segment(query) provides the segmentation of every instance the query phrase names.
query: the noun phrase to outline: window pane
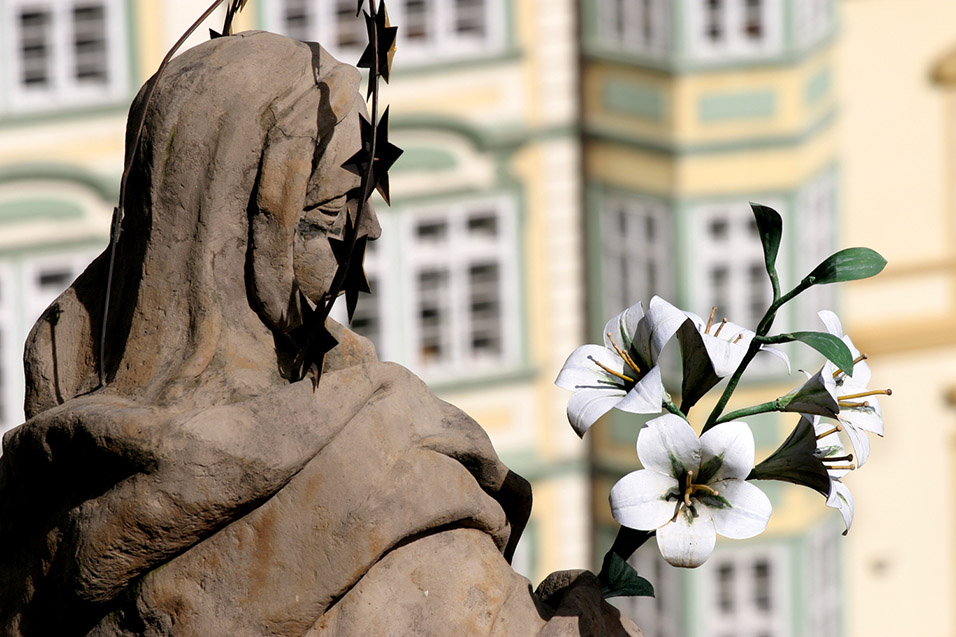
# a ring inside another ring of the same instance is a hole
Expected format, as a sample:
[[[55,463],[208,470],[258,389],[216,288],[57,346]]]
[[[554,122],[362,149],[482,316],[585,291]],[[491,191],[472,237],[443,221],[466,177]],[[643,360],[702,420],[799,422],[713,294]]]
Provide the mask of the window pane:
[[[403,29],[404,27],[404,34],[409,40],[418,41],[425,40],[432,36],[428,21],[430,11],[433,10],[430,0],[405,0],[404,6],[405,10]]]
[[[50,12],[31,8],[22,10],[19,17],[20,27],[20,50],[22,66],[20,81],[22,85],[29,87],[40,86],[48,86],[51,82],[51,56],[50,45],[52,22]]]
[[[470,267],[469,272],[470,305],[471,315],[471,346],[474,355],[479,357],[489,355],[496,356],[502,353],[501,322],[499,271],[497,264],[487,263]]]
[[[448,298],[448,271],[435,269],[422,271],[418,276],[419,322],[420,335],[419,354],[422,361],[426,364],[439,362],[442,357],[449,354],[446,338],[446,329],[445,324],[449,320],[445,303]]]
[[[108,70],[106,28],[106,19],[104,6],[97,4],[78,5],[74,8],[73,15],[75,77],[79,82],[88,83],[105,84],[108,80]]]
[[[367,34],[363,17],[356,15],[356,4],[354,0],[337,0],[335,5],[336,45],[342,49],[363,48],[367,42]]]
[[[466,34],[471,36],[484,37],[487,31],[485,7],[485,0],[455,0],[455,31],[460,34]]]
[[[299,40],[310,40],[310,34],[314,28],[314,15],[308,0],[284,0],[282,20],[284,33],[289,37]]]
[[[770,563],[766,560],[760,559],[754,565],[754,588],[755,596],[754,601],[757,608],[762,611],[767,611],[771,610],[772,601],[771,592],[771,568]]]
[[[417,224],[416,233],[416,237],[419,242],[430,243],[441,243],[447,241],[448,230],[447,223],[443,221],[428,221]]]
[[[745,19],[744,30],[745,34],[749,39],[758,40],[762,38],[764,32],[763,25],[763,5],[762,0],[746,0],[745,5]]]

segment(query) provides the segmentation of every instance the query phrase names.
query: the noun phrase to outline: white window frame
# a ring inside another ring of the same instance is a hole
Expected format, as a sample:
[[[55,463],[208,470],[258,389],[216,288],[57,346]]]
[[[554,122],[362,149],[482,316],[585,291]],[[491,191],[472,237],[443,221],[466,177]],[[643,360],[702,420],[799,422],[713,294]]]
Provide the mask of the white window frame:
[[[121,0],[6,0],[1,4],[3,12],[0,16],[2,56],[9,61],[3,83],[7,97],[6,107],[13,111],[51,110],[68,106],[93,105],[114,102],[125,97],[128,87],[125,2]],[[84,84],[74,77],[75,58],[72,11],[75,7],[88,4],[100,5],[104,10],[106,50],[105,54],[107,79],[105,84]],[[22,10],[31,7],[49,11],[52,19],[50,30],[50,84],[40,87],[26,87],[21,82],[23,63],[20,53],[19,15]]]
[[[426,41],[419,43],[408,38],[405,3],[401,0],[393,0],[388,6],[390,24],[398,26],[398,35],[396,55],[403,65],[424,65],[456,59],[482,57],[499,53],[505,46],[506,23],[504,0],[484,0],[484,13],[485,33],[484,37],[471,37],[456,33],[454,22],[455,17],[454,0],[427,0],[434,8],[426,17],[428,27],[434,35]],[[336,36],[335,16],[332,3],[325,0],[306,0],[315,20],[307,37],[320,43],[339,59],[349,61],[361,55],[365,47],[344,49],[335,46]],[[271,29],[281,33],[285,33],[285,26],[283,22],[284,0],[277,0],[266,4],[266,19]],[[364,34],[364,17],[358,19]]]
[[[724,318],[753,330],[772,300],[771,286],[765,268],[761,242],[758,233],[749,231],[754,219],[750,206],[744,201],[701,203],[690,210],[691,218],[692,277],[694,288],[691,297],[694,302],[694,311],[706,318],[719,299],[711,281],[713,268],[723,265],[727,270],[727,287],[724,306],[719,308],[715,321]],[[766,301],[760,312],[754,312],[750,304],[755,291],[751,283],[760,279]],[[727,222],[727,241],[714,241],[711,231],[712,224],[721,220]],[[764,199],[763,204],[785,214],[783,202],[777,199]],[[783,279],[787,280],[783,259],[778,259],[777,267]],[[778,316],[774,328],[782,328],[783,316]],[[761,272],[758,279],[756,269]]]
[[[647,55],[657,58],[663,58],[669,52],[671,36],[670,3],[665,0],[597,0],[596,14],[597,20],[596,29],[600,44],[607,48],[618,48],[628,52]],[[646,25],[650,25],[650,33],[646,32]]]
[[[374,281],[371,295],[360,295],[357,313],[369,309],[379,322],[379,334],[375,344],[380,359],[398,362],[408,367],[427,380],[463,380],[518,367],[521,363],[522,327],[520,320],[520,296],[517,205],[512,196],[502,195],[391,209],[379,217],[383,230],[381,238],[369,245],[374,247],[366,253],[365,268],[367,276]],[[469,326],[467,290],[467,264],[476,259],[490,259],[498,266],[501,354],[483,360],[469,357],[463,335],[471,333],[461,325]],[[454,316],[449,358],[431,364],[419,355],[421,328],[418,318],[418,272],[432,264],[452,264],[457,269],[451,276],[457,277],[452,296],[445,305]],[[462,239],[462,226],[470,215],[480,211],[496,213],[496,240],[484,245],[470,245]],[[415,238],[416,223],[430,219],[448,222],[451,234],[448,244],[425,246]],[[333,309],[332,318],[347,325],[345,302],[341,298]]]
[[[611,194],[603,199],[600,213],[601,239],[600,251],[602,278],[601,287],[603,295],[603,316],[612,316],[639,301],[646,306],[654,295],[669,299],[674,299],[674,262],[672,218],[668,207],[663,201],[632,194]],[[619,281],[614,269],[622,267],[638,274],[631,276],[629,281]],[[653,220],[655,231],[653,241],[647,237],[647,220]],[[618,219],[621,215],[629,217],[622,230]],[[652,263],[654,267],[653,278],[648,274],[648,267]]]
[[[795,32],[795,39],[799,47],[803,49],[810,47],[823,39],[831,32],[835,19],[836,6],[834,0],[800,0],[792,3],[793,21]]]
[[[796,273],[799,277],[805,276],[836,250],[834,238],[837,234],[837,180],[834,171],[827,171],[813,179],[798,191],[795,225],[799,230],[798,236],[799,244],[798,251],[800,272]],[[819,330],[822,326],[816,312],[823,309],[836,310],[836,285],[817,285],[805,291],[798,300],[803,310],[800,316],[801,324],[798,329]]]
[[[841,631],[842,591],[841,587],[840,550],[841,535],[836,526],[827,523],[812,532],[807,539],[807,550],[808,580],[805,584],[807,599],[807,611],[808,633],[818,637],[840,637]]]
[[[407,211],[403,218],[402,242],[403,246],[402,289],[405,300],[405,321],[409,350],[405,358],[409,367],[427,379],[445,379],[491,372],[500,372],[502,368],[516,367],[520,360],[520,321],[517,267],[517,240],[516,211],[513,201],[505,197],[498,197],[456,202]],[[501,355],[484,359],[471,357],[461,335],[469,332],[470,320],[466,310],[469,306],[465,271],[470,263],[491,259],[497,264],[500,291]],[[418,274],[431,266],[441,264],[450,266],[452,281],[450,295],[446,307],[451,313],[451,355],[441,361],[431,362],[421,358],[418,345],[422,338],[421,326],[417,316],[419,305]],[[494,241],[470,243],[462,230],[466,219],[477,211],[494,211],[497,219],[497,237]],[[419,222],[430,219],[447,222],[450,235],[447,245],[428,246],[415,239],[415,228]]]
[[[698,569],[700,625],[707,627],[707,634],[717,637],[791,637],[791,590],[790,567],[786,545],[773,542],[758,544],[746,544],[733,547],[719,547],[704,565]],[[757,591],[757,585],[752,574],[755,565],[762,560],[770,564],[771,609],[767,611],[758,610],[754,602]],[[731,565],[733,572],[732,586],[729,591],[733,605],[729,612],[720,609],[720,594],[719,569],[725,565]]]
[[[762,0],[762,37],[757,40],[749,38],[745,32],[747,13],[747,0],[721,0],[721,11],[718,18],[724,35],[721,41],[713,41],[706,33],[709,21],[707,0],[685,0],[686,35],[691,57],[697,61],[703,62],[761,58],[769,57],[781,53],[783,46],[783,20],[781,0]]]

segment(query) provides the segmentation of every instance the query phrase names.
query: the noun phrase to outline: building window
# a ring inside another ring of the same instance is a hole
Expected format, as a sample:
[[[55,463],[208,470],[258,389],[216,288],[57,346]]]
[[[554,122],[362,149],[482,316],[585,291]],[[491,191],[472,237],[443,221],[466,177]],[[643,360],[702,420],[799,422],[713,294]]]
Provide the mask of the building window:
[[[836,6],[833,0],[802,0],[793,4],[795,31],[795,39],[800,47],[809,47],[820,41],[830,33],[835,22],[834,14],[836,10]]]
[[[786,567],[785,551],[775,546],[763,546],[718,550],[699,570],[702,598],[702,625],[708,626],[708,633],[720,637],[783,637],[788,634],[789,596],[789,583]]]
[[[693,223],[692,242],[694,282],[693,299],[695,303],[694,311],[706,317],[716,305],[716,321],[724,318],[754,330],[772,300],[772,292],[765,266],[761,244],[752,212],[747,204],[723,204],[705,204],[692,211]],[[779,211],[781,207],[769,204]]]
[[[394,0],[388,7],[390,22],[398,26],[397,54],[404,63],[426,63],[436,60],[435,54],[442,54],[442,62],[450,58],[486,55],[501,49],[504,43],[504,15],[503,0]],[[366,37],[364,18],[355,16],[356,0],[281,0],[267,5],[268,20],[273,29],[296,39],[318,41],[339,58],[346,60],[360,56],[365,47]]]
[[[797,275],[804,276],[831,254],[835,248],[837,195],[836,190],[836,176],[831,170],[808,182],[798,193],[796,213],[796,224],[799,230],[799,243],[798,250],[800,271]],[[828,285],[816,285],[805,291],[800,302],[803,310],[800,316],[801,329],[817,330],[822,326],[816,313],[822,309],[836,310],[836,286]]]
[[[783,19],[780,0],[693,0],[688,4],[687,39],[691,56],[700,61],[763,57],[779,53],[783,45],[782,30]]]
[[[601,45],[629,52],[659,57],[667,54],[669,38],[669,3],[664,0],[597,0],[597,34]]]
[[[839,544],[841,537],[839,531],[829,525],[824,525],[808,537],[808,546],[807,561],[809,576],[807,587],[809,634],[819,637],[836,637],[840,636],[840,602],[841,598],[840,577]]]
[[[13,110],[57,107],[114,101],[124,96],[126,87],[123,2],[119,0],[8,0],[3,5],[4,13],[0,22],[3,28],[4,55],[10,63],[5,70],[4,82],[9,102],[4,105]]]
[[[601,243],[600,247],[602,274],[603,314],[609,316],[640,301],[646,305],[653,295],[673,299],[672,234],[668,209],[662,202],[631,195],[607,196],[601,207]]]
[[[655,597],[618,597],[607,600],[638,625],[645,635],[656,637],[679,637],[684,634],[681,624],[682,611],[684,606],[682,578],[682,569],[675,568],[664,561],[655,542],[647,542],[632,555],[628,562],[654,586]]]
[[[351,327],[375,342],[380,358],[403,363],[430,381],[499,371],[520,362],[520,330],[518,301],[516,214],[511,199],[503,197],[404,210],[396,209],[382,215],[383,237],[369,245],[365,268],[374,295],[361,297]],[[343,308],[336,308],[335,318],[343,320]]]

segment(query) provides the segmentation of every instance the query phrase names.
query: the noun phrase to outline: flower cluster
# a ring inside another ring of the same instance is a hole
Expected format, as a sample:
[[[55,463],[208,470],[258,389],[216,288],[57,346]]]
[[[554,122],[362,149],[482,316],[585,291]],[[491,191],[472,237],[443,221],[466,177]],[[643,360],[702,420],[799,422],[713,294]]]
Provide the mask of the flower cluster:
[[[619,562],[653,534],[664,558],[674,566],[695,567],[705,562],[714,550],[717,535],[735,539],[751,538],[764,531],[771,515],[771,502],[751,480],[782,480],[812,488],[826,497],[826,505],[839,510],[849,531],[853,516],[853,499],[842,478],[865,462],[870,452],[868,434],[884,435],[878,396],[891,394],[889,389],[869,389],[871,374],[864,355],[859,352],[832,311],[818,312],[826,331],[770,334],[774,318],[781,307],[810,286],[870,277],[882,270],[886,262],[874,251],[858,247],[833,254],[786,294],[781,294],[775,264],[783,226],[778,214],[769,208],[753,205],[774,298],[762,320],[751,329],[726,320],[715,321],[716,307],[706,321],[655,296],[645,312],[640,302],[612,318],[604,328],[603,345],[584,345],[571,353],[555,384],[574,392],[568,403],[568,418],[575,432],[583,437],[599,418],[612,409],[638,414],[657,414],[637,434],[637,454],[642,468],[623,476],[609,492],[612,515],[624,528],[605,560],[602,578],[620,570]],[[779,356],[790,370],[788,358],[770,345],[798,341],[823,354],[827,361],[799,387],[772,400],[724,414],[724,410],[749,364],[761,350]],[[799,413],[798,425],[776,451],[755,465],[755,442],[745,417],[768,412]],[[682,376],[679,407],[663,383],[659,363],[665,347],[675,338],[679,342]],[[689,411],[722,380],[727,380],[721,395],[698,433],[691,424]],[[621,591],[620,583],[605,582],[606,590]]]

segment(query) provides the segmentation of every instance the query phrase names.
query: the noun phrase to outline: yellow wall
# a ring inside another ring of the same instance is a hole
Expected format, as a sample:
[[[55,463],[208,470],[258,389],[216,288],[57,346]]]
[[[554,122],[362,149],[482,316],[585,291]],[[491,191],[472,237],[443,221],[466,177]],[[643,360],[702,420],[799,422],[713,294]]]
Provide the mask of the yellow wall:
[[[856,498],[857,518],[847,542],[847,624],[850,637],[880,635],[953,636],[956,632],[956,501],[952,489],[956,443],[956,412],[949,397],[956,384],[956,332],[953,328],[956,298],[953,183],[956,177],[954,121],[956,109],[952,94],[934,86],[929,78],[933,63],[956,43],[956,3],[949,0],[849,0],[843,3],[843,32],[838,54],[841,119],[839,128],[844,222],[842,244],[869,245],[890,261],[884,274],[874,280],[846,286],[843,311],[846,326],[862,350],[870,354],[875,385],[892,387],[895,395],[882,401],[887,438],[873,442],[873,456],[863,468],[846,479]]]

